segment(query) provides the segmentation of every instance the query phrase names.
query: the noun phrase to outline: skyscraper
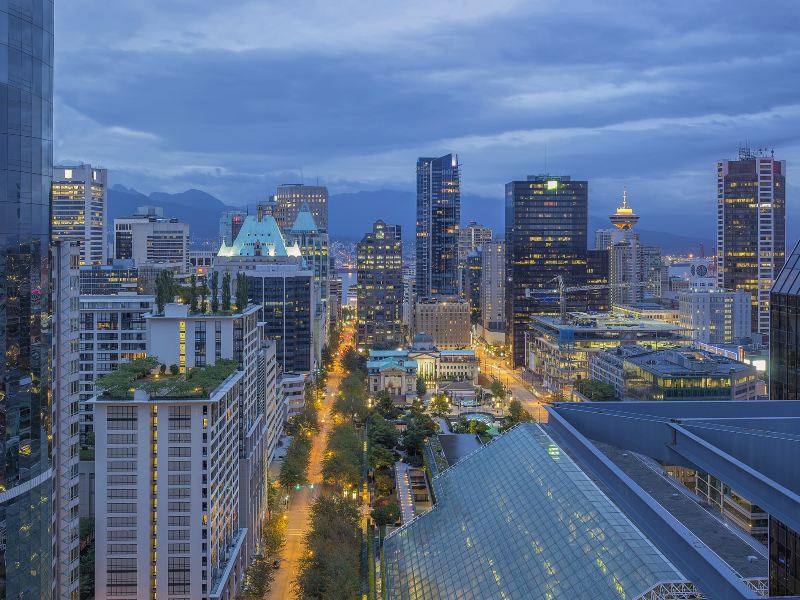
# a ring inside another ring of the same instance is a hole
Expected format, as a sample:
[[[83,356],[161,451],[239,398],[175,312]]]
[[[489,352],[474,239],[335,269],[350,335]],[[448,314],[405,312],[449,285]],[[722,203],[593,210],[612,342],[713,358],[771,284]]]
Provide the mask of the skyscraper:
[[[357,342],[359,347],[383,349],[403,346],[402,321],[403,289],[401,226],[397,225],[389,225],[378,219],[373,226],[373,231],[366,234],[357,246]]]
[[[161,268],[172,268],[185,273],[189,267],[188,252],[189,226],[175,218],[165,219],[152,207],[141,207],[134,216],[114,219],[114,259],[133,259],[140,270],[145,266],[155,266]]]
[[[504,339],[506,326],[505,307],[505,242],[501,239],[497,239],[483,244],[481,252],[481,270],[480,293],[481,315],[484,338],[488,341],[502,343]]]
[[[107,211],[107,171],[87,164],[72,166],[54,166],[51,190],[51,231],[53,241],[67,241],[78,242],[81,247],[81,263],[87,265],[105,265],[108,256],[106,237]]]
[[[769,296],[772,285],[784,264],[785,256],[785,161],[775,160],[773,154],[763,150],[752,151],[748,146],[739,150],[739,160],[719,160],[717,168],[717,275],[719,287],[731,290],[742,289],[751,293],[753,302],[752,331],[763,334],[769,334]]]
[[[283,184],[278,186],[276,193],[273,198],[274,202],[272,209],[281,232],[291,228],[304,204],[308,206],[319,230],[324,232],[328,232],[328,189],[324,186],[312,186],[301,184]]]
[[[246,216],[247,212],[243,210],[230,210],[225,212],[220,216],[219,227],[219,244],[225,243],[229,245],[232,244],[239,232]]]
[[[439,158],[420,158],[417,162],[416,274],[417,280],[417,297],[422,298],[440,295],[451,296],[458,294],[458,249],[460,214],[460,168],[457,155],[449,154]]]
[[[774,400],[800,400],[800,277],[800,241],[794,248],[771,290],[770,299],[770,356],[769,371],[770,398]]]
[[[318,227],[308,204],[303,204],[291,227],[283,231],[285,241],[290,244],[296,244],[300,249],[301,254],[310,269],[314,272],[315,280],[320,291],[320,297],[327,304],[329,292],[330,262],[329,251],[329,235]]]
[[[540,175],[506,184],[505,219],[506,261],[506,298],[507,340],[512,346],[513,363],[515,367],[524,365],[525,332],[529,330],[532,316],[540,314],[554,314],[559,312],[559,297],[551,291],[556,287],[553,279],[562,274],[566,286],[581,285],[586,281],[587,245],[588,181],[574,181],[568,176]],[[568,304],[574,305],[582,297],[576,295],[567,297]]]
[[[4,459],[0,468],[0,517],[6,542],[0,545],[0,588],[6,598],[49,597],[53,585],[52,562],[51,504],[53,485],[49,436],[51,432],[49,356],[51,339],[49,264],[48,254],[50,218],[49,203],[52,170],[53,0],[0,1],[0,135],[3,151],[0,155],[0,266],[0,287],[3,297],[0,306],[0,376],[2,380],[0,411],[0,442]]]

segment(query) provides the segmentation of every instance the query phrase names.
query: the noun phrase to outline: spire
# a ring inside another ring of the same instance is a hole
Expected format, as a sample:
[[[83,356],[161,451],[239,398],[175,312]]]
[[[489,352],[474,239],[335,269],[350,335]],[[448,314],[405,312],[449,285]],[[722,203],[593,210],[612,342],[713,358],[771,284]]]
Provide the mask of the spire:
[[[623,191],[622,205],[616,209],[615,213],[609,216],[610,220],[615,227],[621,230],[630,230],[635,226],[639,219],[639,215],[635,214],[632,209],[627,205],[627,188],[625,187]]]

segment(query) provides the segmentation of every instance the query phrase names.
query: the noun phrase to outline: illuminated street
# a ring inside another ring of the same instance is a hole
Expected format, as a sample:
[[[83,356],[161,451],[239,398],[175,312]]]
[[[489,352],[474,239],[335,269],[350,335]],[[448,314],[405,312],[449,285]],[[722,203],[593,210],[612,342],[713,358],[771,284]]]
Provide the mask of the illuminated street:
[[[304,548],[303,541],[308,525],[310,507],[318,495],[322,481],[321,468],[328,433],[331,421],[330,417],[331,407],[343,375],[339,360],[348,347],[352,345],[353,329],[352,325],[344,325],[339,349],[333,368],[329,371],[325,395],[318,415],[320,432],[314,438],[311,450],[308,476],[309,484],[297,491],[291,491],[288,510],[284,513],[288,516],[286,543],[282,556],[280,568],[276,571],[274,580],[267,598],[274,600],[284,600],[293,596],[293,585],[298,572],[298,565]]]

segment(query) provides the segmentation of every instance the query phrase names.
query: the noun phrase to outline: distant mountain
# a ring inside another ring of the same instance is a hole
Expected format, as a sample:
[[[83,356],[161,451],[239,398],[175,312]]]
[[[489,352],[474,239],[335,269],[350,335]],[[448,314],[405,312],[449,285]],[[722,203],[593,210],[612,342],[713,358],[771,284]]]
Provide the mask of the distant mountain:
[[[404,240],[414,240],[416,224],[416,196],[413,191],[379,190],[337,194],[331,194],[329,202],[329,232],[333,238],[341,240],[358,240],[371,229],[375,220],[381,219],[388,223],[401,224]],[[151,205],[163,208],[164,216],[177,218],[189,224],[192,238],[196,240],[216,240],[218,236],[219,217],[225,210],[246,208],[252,215],[255,211],[255,204],[246,207],[226,205],[217,198],[201,190],[193,189],[174,194],[158,192],[147,195],[117,184],[108,190],[109,224],[115,218],[129,216],[140,206]],[[475,221],[490,227],[501,233],[504,225],[504,199],[465,194],[462,197],[462,222]],[[713,240],[661,231],[638,229],[643,243],[660,246],[664,253],[697,252],[702,241],[708,253],[713,251]],[[607,217],[589,216],[588,246],[593,246],[595,229],[610,227]]]

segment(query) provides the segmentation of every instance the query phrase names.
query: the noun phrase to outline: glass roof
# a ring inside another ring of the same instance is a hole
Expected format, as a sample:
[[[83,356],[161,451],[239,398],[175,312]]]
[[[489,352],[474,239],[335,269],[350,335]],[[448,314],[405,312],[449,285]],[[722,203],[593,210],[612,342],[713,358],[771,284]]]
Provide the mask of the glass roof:
[[[777,293],[795,295],[800,294],[800,242],[798,242],[787,259],[785,264],[771,290],[772,293]]]
[[[542,598],[548,600],[587,598],[595,599],[636,599],[660,582],[685,579],[537,424],[522,424],[437,476],[433,483],[437,504],[433,509],[385,538],[386,581],[389,600],[405,600],[449,598],[466,600]]]

